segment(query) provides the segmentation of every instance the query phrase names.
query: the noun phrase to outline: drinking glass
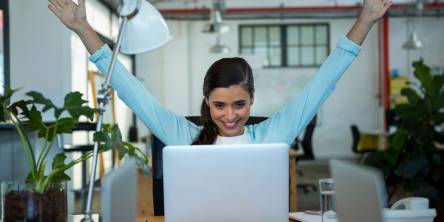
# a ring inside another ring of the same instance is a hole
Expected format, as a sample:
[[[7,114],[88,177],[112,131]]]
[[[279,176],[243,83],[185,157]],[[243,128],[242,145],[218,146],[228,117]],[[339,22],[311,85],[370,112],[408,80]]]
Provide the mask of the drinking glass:
[[[320,206],[322,222],[330,221],[328,220],[336,218],[335,202],[334,200],[335,196],[334,185],[334,180],[331,178],[327,178],[325,179],[321,179],[319,180],[320,202]]]

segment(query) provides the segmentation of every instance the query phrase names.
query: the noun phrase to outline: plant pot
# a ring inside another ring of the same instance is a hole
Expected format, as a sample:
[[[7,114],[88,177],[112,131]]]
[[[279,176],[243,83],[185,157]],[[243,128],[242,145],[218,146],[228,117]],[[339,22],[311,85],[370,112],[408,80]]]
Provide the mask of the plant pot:
[[[4,182],[2,185],[2,204],[3,222],[67,222],[67,201],[65,189],[66,187],[65,183],[57,183],[51,184],[50,188],[45,193],[36,193],[33,185],[26,184],[15,182]]]

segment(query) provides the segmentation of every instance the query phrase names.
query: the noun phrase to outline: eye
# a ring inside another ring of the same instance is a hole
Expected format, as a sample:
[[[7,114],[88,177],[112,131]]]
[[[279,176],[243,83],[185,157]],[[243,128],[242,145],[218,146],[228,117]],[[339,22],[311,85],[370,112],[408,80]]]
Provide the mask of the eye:
[[[237,102],[234,104],[236,108],[243,108],[246,104],[246,102],[244,101],[240,101],[242,102]]]
[[[214,105],[214,107],[218,109],[222,109],[224,106],[224,104],[219,102],[215,102]]]

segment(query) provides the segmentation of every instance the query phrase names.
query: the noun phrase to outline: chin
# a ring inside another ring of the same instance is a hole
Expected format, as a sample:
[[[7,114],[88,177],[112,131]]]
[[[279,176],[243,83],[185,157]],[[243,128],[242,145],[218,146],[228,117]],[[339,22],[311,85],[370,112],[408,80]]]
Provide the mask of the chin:
[[[239,129],[234,129],[232,130],[225,130],[224,129],[223,134],[226,136],[230,137],[242,135],[241,134],[242,131]]]

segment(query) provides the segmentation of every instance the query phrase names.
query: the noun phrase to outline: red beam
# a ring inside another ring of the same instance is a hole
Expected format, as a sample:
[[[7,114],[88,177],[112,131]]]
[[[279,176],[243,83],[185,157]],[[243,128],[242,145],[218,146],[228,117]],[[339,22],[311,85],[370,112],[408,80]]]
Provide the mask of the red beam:
[[[276,7],[254,8],[229,8],[224,11],[228,14],[232,13],[236,14],[237,13],[259,13],[263,12],[264,13],[280,13],[295,12],[312,11],[316,11],[337,10],[354,10],[359,9],[362,7],[360,6],[311,6],[307,7],[303,6],[304,7]]]
[[[378,77],[379,83],[379,104],[384,111],[384,130],[388,127],[385,116],[387,112],[390,108],[390,79],[389,48],[389,27],[388,16],[384,16],[379,23],[378,28],[378,46],[379,50],[378,62],[379,73]]]
[[[299,7],[295,6],[289,7],[269,7],[237,8],[229,8],[225,9],[224,13],[230,14],[251,13],[289,13],[293,12],[316,11],[327,11],[325,10],[333,11],[356,10],[361,9],[361,5],[354,5],[352,6],[303,6]],[[206,14],[210,13],[210,8],[194,8],[192,9],[162,9],[159,11],[163,14]],[[426,8],[435,9],[444,8],[444,2],[436,2],[434,3],[428,3],[423,6]],[[410,8],[415,7],[415,4],[405,4],[393,4],[391,9]]]

